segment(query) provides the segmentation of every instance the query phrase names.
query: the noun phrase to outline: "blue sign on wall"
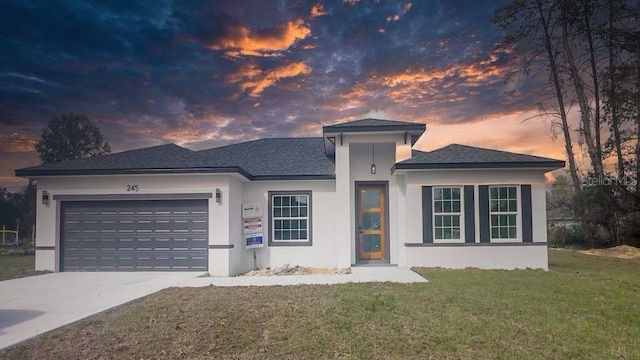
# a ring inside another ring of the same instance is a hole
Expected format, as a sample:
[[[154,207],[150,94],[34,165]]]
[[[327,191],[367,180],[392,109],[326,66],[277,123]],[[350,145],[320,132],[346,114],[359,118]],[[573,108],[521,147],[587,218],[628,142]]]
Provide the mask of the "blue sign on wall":
[[[263,247],[264,246],[263,239],[263,235],[261,234],[246,234],[245,237],[245,245],[247,249],[259,247]]]

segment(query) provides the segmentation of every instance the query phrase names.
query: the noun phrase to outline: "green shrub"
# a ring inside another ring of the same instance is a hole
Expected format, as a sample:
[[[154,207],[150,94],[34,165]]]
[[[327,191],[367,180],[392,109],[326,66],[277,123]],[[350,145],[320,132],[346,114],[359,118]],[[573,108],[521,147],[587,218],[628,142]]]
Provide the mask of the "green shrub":
[[[550,247],[587,247],[588,243],[585,239],[584,233],[580,227],[576,226],[549,226],[547,232],[548,243]]]

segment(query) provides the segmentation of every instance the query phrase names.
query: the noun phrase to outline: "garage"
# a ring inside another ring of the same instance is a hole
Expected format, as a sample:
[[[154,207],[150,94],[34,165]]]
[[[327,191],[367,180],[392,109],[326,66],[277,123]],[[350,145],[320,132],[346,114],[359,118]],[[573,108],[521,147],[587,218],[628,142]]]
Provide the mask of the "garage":
[[[179,200],[128,200],[106,201],[61,201],[60,271],[206,271],[208,264],[208,200],[200,199]]]

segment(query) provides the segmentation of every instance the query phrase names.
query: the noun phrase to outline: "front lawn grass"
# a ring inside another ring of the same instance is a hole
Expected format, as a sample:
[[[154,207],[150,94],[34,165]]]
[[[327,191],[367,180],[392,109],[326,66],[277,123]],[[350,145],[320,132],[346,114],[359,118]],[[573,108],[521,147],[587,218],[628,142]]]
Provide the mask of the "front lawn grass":
[[[550,271],[503,271],[416,269],[430,281],[419,284],[378,283],[311,286],[235,288],[172,288],[57,330],[0,352],[0,359],[191,359],[218,358],[247,359],[306,359],[329,358],[398,359],[640,359],[640,261],[589,256],[570,251],[550,250]]]
[[[13,279],[42,274],[48,272],[35,271],[35,255],[0,255],[0,281]]]

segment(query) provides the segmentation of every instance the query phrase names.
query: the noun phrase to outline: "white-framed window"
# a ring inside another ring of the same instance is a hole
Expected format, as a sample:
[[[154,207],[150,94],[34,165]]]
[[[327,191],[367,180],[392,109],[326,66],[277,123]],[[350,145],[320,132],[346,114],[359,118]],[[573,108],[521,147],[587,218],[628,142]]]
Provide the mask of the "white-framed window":
[[[311,191],[273,191],[268,193],[269,199],[269,214],[270,221],[269,246],[304,245],[311,245]]]
[[[462,186],[440,186],[438,187],[433,187],[433,220],[434,242],[460,242],[464,241],[463,236],[463,208]]]
[[[490,236],[492,241],[514,241],[518,240],[519,228],[519,193],[518,186],[489,186],[489,193],[490,230]]]

